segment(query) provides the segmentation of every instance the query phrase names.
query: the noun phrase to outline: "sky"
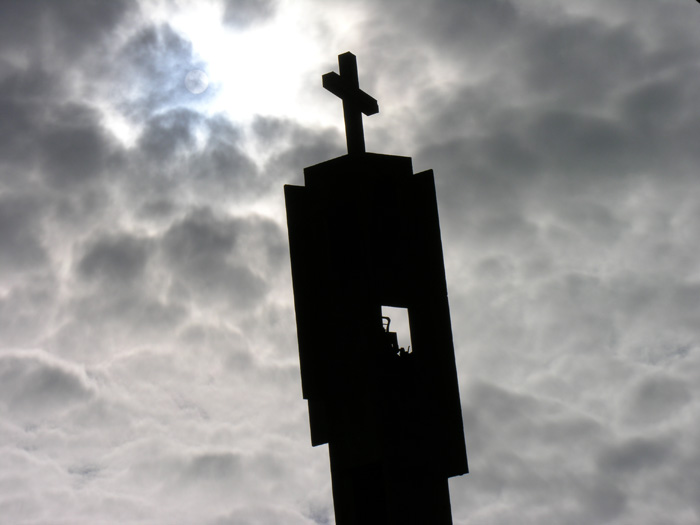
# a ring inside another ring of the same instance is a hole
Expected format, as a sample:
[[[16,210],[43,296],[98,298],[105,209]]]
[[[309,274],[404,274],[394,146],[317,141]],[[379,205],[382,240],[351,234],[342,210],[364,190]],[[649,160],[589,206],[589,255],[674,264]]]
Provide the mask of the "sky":
[[[361,87],[379,101],[380,113],[364,120],[367,151],[413,157],[414,172],[434,169],[470,473],[449,480],[454,524],[700,524],[700,31],[700,4],[691,0],[371,0],[141,0],[3,0],[0,21],[0,524],[334,524],[327,447],[311,447],[306,402],[302,399],[282,185],[303,183],[302,168],[345,154],[341,102],[321,87],[321,74],[337,70],[337,55],[350,50],[357,55]],[[209,85],[199,94],[187,90],[185,79],[194,69],[205,73]]]

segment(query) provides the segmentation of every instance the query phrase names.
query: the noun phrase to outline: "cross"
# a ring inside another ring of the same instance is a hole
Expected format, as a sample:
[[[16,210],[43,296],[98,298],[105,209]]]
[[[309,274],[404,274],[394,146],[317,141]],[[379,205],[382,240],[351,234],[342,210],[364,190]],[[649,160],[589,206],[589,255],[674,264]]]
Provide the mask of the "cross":
[[[362,113],[368,116],[378,113],[378,104],[376,100],[359,88],[359,83],[356,56],[349,52],[347,52],[338,56],[340,74],[332,72],[322,75],[322,83],[323,87],[338,97],[342,99],[347,141],[348,154],[365,153],[365,146],[362,119]]]

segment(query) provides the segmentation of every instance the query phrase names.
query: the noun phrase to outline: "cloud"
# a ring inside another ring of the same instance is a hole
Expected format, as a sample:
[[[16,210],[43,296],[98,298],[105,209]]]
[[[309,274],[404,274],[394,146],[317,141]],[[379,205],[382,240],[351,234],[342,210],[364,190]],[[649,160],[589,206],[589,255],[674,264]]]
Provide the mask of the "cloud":
[[[291,525],[308,525],[330,523],[325,517],[316,518],[316,517],[310,519],[296,511],[291,511],[285,508],[271,508],[266,506],[255,507],[242,509],[232,512],[225,516],[218,518],[211,522],[211,525],[273,525],[279,523],[287,523]]]
[[[189,108],[180,107],[164,111],[145,120],[138,140],[128,157],[128,169],[121,173],[118,180],[127,205],[140,210],[150,216],[142,215],[140,219],[154,219],[164,223],[193,206],[217,206],[227,203],[250,205],[269,192],[269,182],[246,149],[243,132],[240,126],[221,115],[205,116]]]
[[[234,308],[249,308],[259,301],[265,293],[267,286],[264,279],[255,269],[261,267],[247,260],[247,253],[242,251],[241,238],[249,233],[245,229],[260,226],[255,222],[242,219],[219,217],[209,209],[201,208],[191,212],[182,220],[172,225],[164,235],[163,242],[163,252],[166,263],[174,270],[174,277],[181,279],[173,283],[185,293],[193,293],[209,300],[225,301]],[[267,254],[263,253],[259,264],[268,264]],[[270,232],[279,235],[279,230]]]
[[[190,70],[205,68],[204,62],[195,55],[191,43],[167,24],[145,24],[120,48],[115,58],[117,66],[106,70],[107,74],[112,77],[112,83],[121,87],[118,102],[128,116],[136,122],[140,122],[145,114],[152,115],[164,110],[178,107],[192,100],[193,95],[187,90],[184,84],[185,77]],[[206,99],[215,92],[213,88],[201,95]]]
[[[0,269],[0,273],[5,274],[32,269],[40,268],[48,262],[48,255],[42,241],[41,234],[41,224],[39,218],[41,203],[34,198],[21,194],[17,195],[7,194],[0,198]]]
[[[331,523],[333,514],[327,449],[310,447],[306,407],[301,394],[281,185],[303,183],[303,168],[345,153],[338,105],[313,122],[302,103],[285,117],[259,114],[249,123],[205,111],[218,94],[215,84],[196,100],[182,85],[187,70],[206,66],[194,43],[176,29],[184,4],[165,2],[169,17],[155,19],[153,5],[141,2],[81,3],[9,3],[0,22],[0,349],[0,459],[3,488],[0,505],[12,522],[71,522]],[[294,3],[309,47],[299,62],[325,56],[319,75],[335,67],[335,54],[350,49],[359,55],[363,88],[380,99],[381,114],[365,121],[369,150],[413,156],[415,170],[435,169],[471,474],[450,480],[454,523],[696,523],[698,515],[698,325],[698,130],[697,7],[676,2],[635,1],[575,3],[435,0],[330,4]],[[239,34],[289,12],[283,2],[220,2],[222,21]]]
[[[43,47],[57,54],[63,60],[70,58],[75,59],[84,53],[93,51],[95,46],[101,44],[111,36],[111,31],[136,11],[137,4],[130,0],[117,0],[104,7],[94,3],[83,4],[71,3],[60,6],[49,0],[40,0],[30,5],[19,2],[13,2],[5,6],[3,20],[0,24],[0,39],[3,49],[12,51],[32,49],[36,52]],[[24,43],[32,44],[25,48]]]
[[[613,484],[606,484],[605,491],[592,482],[589,474],[594,465],[592,453],[611,439],[607,430],[596,420],[552,400],[514,392],[494,385],[478,383],[464,393],[463,404],[465,426],[471,473],[466,479],[459,478],[452,486],[454,514],[457,520],[474,514],[472,508],[481,509],[477,515],[483,520],[500,520],[510,515],[510,507],[517,504],[523,523],[534,523],[543,512],[551,519],[568,523],[606,522],[623,512],[627,496]],[[508,502],[504,508],[503,499]]]
[[[49,185],[56,188],[71,188],[79,185],[84,187],[103,175],[105,169],[117,162],[118,146],[114,140],[99,123],[98,116],[85,106],[69,104],[58,108],[50,120],[44,124],[39,145],[41,155],[42,171]]]
[[[681,409],[692,400],[692,393],[683,380],[662,374],[658,374],[643,378],[633,387],[626,416],[631,422],[645,424],[653,424],[658,425],[668,419],[676,417]]]
[[[4,408],[17,415],[29,416],[30,420],[45,417],[56,417],[60,412],[71,408],[77,404],[90,400],[95,394],[96,390],[87,377],[84,370],[69,362],[60,360],[44,352],[0,353],[0,398],[3,402]]]
[[[230,479],[237,474],[241,467],[241,460],[239,455],[227,451],[220,453],[208,453],[200,454],[192,458],[188,464],[183,475],[190,482],[212,481],[216,483]]]
[[[78,272],[87,279],[101,279],[117,286],[127,286],[143,274],[149,255],[149,246],[147,240],[123,234],[119,236],[106,236],[95,239],[87,248],[77,264]]]
[[[272,17],[276,10],[277,4],[277,0],[223,0],[224,9],[223,16],[223,22],[237,29],[244,29],[252,25],[266,20]]]
[[[637,474],[641,471],[655,469],[662,464],[672,453],[669,443],[661,440],[637,437],[615,445],[602,453],[599,460],[601,467],[614,473],[615,472],[631,475]]]
[[[196,146],[196,129],[203,119],[201,115],[191,110],[184,108],[176,108],[157,115],[147,121],[144,129],[139,138],[139,146],[145,155],[155,163],[171,162],[180,156],[183,151],[188,152]]]
[[[254,139],[264,149],[272,153],[265,159],[262,171],[265,176],[266,187],[271,188],[276,184],[303,184],[303,169],[308,166],[313,165],[346,153],[343,137],[334,129],[315,129],[290,120],[266,116],[259,116],[254,119],[251,128]]]

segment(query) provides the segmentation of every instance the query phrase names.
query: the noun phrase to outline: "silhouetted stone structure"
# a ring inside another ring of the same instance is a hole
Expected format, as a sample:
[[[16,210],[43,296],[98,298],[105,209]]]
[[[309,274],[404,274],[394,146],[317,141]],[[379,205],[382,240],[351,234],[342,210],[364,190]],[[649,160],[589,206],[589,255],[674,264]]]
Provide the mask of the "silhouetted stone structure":
[[[365,153],[361,113],[372,114],[378,111],[377,101],[359,89],[355,56],[348,52],[339,56],[340,74],[323,75],[323,86],[343,99],[349,154],[304,169],[305,186],[285,186],[287,212],[303,394],[308,399],[312,445],[329,444],[336,524],[452,524],[447,478],[468,472],[433,174],[431,170],[413,175],[411,158]],[[412,352],[399,351],[395,335],[382,325],[382,305],[408,308]]]

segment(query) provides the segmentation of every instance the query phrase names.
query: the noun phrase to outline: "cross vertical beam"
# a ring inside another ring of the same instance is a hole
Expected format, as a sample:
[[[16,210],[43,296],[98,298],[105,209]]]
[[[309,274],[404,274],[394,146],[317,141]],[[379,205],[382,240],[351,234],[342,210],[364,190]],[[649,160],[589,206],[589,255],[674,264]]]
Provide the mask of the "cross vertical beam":
[[[343,100],[343,110],[345,123],[348,154],[365,153],[365,144],[363,131],[362,114],[371,115],[378,112],[378,104],[376,100],[359,88],[359,81],[356,57],[350,51],[338,56],[340,74],[333,72],[328,73],[322,76],[323,87]]]
[[[343,111],[346,130],[346,137],[348,152],[349,154],[365,152],[365,146],[362,116],[360,109],[351,96],[343,100]],[[338,56],[339,68],[341,78],[346,80],[348,88],[359,91],[359,78],[356,57],[349,52]]]

